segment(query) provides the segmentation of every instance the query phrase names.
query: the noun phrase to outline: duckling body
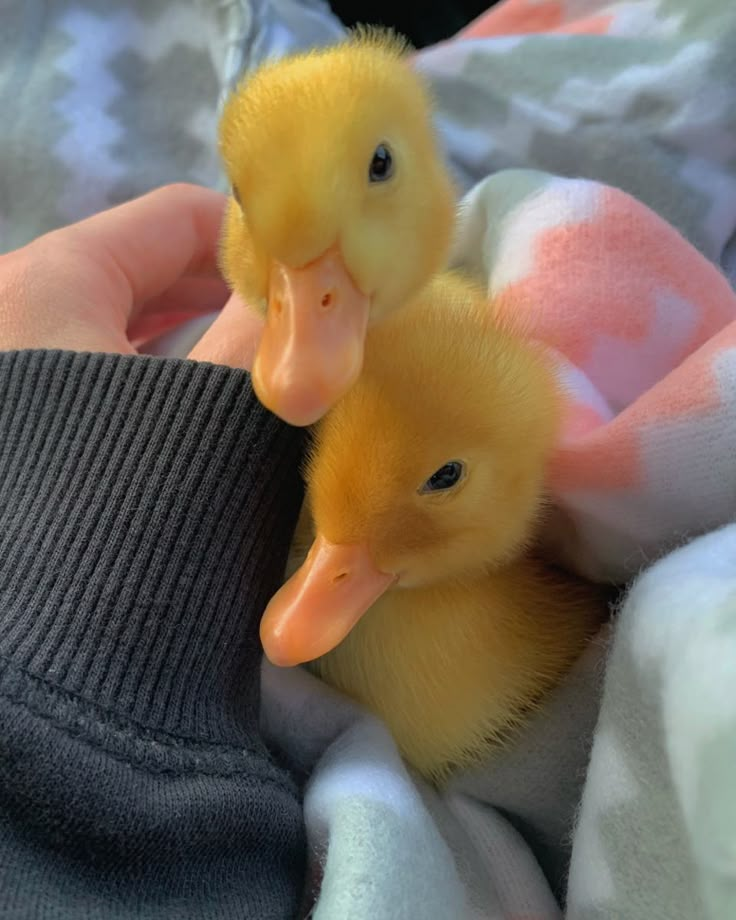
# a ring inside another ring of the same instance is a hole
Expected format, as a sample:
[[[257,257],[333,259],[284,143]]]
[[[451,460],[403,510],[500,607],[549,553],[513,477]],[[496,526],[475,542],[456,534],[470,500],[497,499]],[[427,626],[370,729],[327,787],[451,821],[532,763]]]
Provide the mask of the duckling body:
[[[314,663],[314,671],[324,680],[379,715],[388,726],[406,760],[430,780],[441,780],[455,769],[485,757],[509,735],[565,675],[601,622],[600,596],[588,586],[533,559],[527,558],[478,577],[420,588],[390,591],[380,598],[338,647]]]
[[[564,675],[604,617],[606,606],[599,590],[546,563],[531,549],[544,502],[544,467],[557,439],[562,408],[554,371],[543,352],[495,319],[482,291],[457,276],[440,275],[399,312],[368,332],[364,371],[352,388],[314,428],[311,453],[306,470],[306,503],[293,551],[302,565],[270,604],[260,630],[268,656],[278,665],[313,660],[311,667],[326,681],[376,712],[388,724],[406,760],[427,777],[438,782],[453,769],[484,756],[510,733]]]

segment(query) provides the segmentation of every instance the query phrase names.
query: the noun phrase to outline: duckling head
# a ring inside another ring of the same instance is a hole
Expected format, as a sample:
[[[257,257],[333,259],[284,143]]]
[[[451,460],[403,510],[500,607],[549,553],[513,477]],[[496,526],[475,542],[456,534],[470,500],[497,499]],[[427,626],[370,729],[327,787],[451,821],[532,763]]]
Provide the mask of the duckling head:
[[[368,333],[364,371],[354,386],[316,426],[306,472],[307,498],[317,536],[304,564],[273,598],[262,621],[261,636],[268,656],[275,664],[292,665],[318,657],[335,647],[385,591],[429,586],[454,579],[472,578],[519,555],[530,537],[542,502],[544,470],[558,431],[559,397],[552,368],[542,353],[493,320],[483,294],[446,275],[432,282],[414,303]]]
[[[403,304],[442,266],[448,251],[454,212],[454,192],[435,139],[429,93],[407,59],[404,42],[388,32],[363,29],[336,46],[265,64],[238,86],[226,105],[220,125],[220,147],[232,188],[222,241],[221,260],[225,276],[238,294],[265,314],[265,327],[253,368],[253,383],[261,402],[292,424],[312,424],[354,383],[362,364],[366,328]]]

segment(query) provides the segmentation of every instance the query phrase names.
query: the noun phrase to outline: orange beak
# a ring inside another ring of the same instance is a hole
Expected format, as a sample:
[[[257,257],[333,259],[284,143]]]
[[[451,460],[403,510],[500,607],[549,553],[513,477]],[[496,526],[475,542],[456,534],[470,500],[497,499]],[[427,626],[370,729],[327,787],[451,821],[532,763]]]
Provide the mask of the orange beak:
[[[268,408],[290,424],[301,426],[316,422],[353,384],[361,370],[370,298],[357,289],[339,253],[333,248],[303,268],[293,269],[279,263],[273,263],[269,286],[269,300],[265,326],[252,371],[253,384],[260,401]]]
[[[280,666],[293,666],[322,656],[337,646],[347,635],[373,603],[396,581],[396,576],[378,571],[364,546],[332,544],[319,535],[302,566],[271,600],[261,621],[260,634],[266,655],[273,664]]]

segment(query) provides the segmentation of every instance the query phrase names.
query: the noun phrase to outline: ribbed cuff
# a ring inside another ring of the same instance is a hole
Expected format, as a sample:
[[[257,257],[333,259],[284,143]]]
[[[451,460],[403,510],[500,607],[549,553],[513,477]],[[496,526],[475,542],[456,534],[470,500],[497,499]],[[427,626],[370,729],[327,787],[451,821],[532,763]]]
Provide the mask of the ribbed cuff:
[[[281,579],[302,493],[298,469],[303,441],[302,431],[287,426],[259,406],[245,372],[173,359],[38,351],[0,353],[0,661],[143,726],[191,739],[239,743],[253,730],[257,714],[260,649],[257,629],[262,610]]]

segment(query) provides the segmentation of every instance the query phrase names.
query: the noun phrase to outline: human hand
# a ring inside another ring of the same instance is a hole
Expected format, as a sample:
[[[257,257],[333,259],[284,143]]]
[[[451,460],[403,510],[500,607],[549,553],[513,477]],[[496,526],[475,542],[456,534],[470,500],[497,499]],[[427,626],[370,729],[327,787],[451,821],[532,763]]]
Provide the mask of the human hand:
[[[47,349],[135,354],[140,343],[190,318],[222,308],[218,317],[193,349],[190,358],[249,369],[257,347],[262,320],[236,296],[228,297],[228,290],[217,269],[217,242],[226,198],[217,192],[191,185],[166,186],[137,199],[41,237],[18,250],[0,256],[0,350]]]

